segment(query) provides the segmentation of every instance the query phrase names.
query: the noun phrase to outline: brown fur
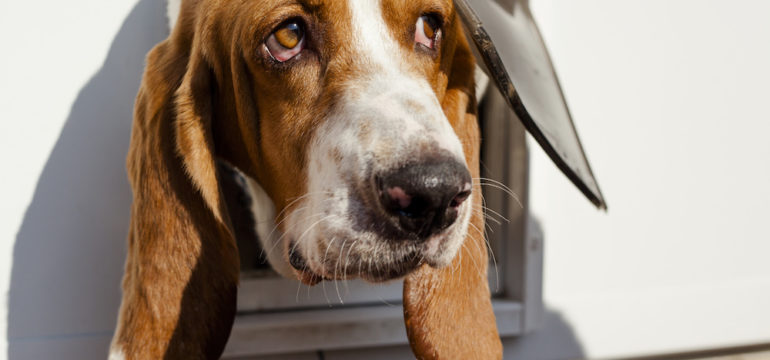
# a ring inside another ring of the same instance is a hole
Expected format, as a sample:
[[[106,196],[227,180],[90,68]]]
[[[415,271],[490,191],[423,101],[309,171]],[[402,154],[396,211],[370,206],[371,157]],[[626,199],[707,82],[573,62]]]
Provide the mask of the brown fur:
[[[125,354],[126,359],[210,359],[219,357],[227,340],[235,314],[239,261],[231,225],[218,180],[215,158],[223,159],[257,180],[271,196],[280,214],[292,198],[304,194],[306,145],[326,110],[333,105],[345,74],[367,68],[348,57],[344,35],[350,31],[341,19],[348,13],[345,2],[314,0],[286,6],[282,0],[243,2],[216,0],[186,0],[173,34],[151,51],[135,108],[135,118],[128,158],[128,173],[134,193],[128,255],[123,283],[124,296],[113,346]],[[450,268],[436,269],[424,266],[406,278],[404,290],[405,318],[411,345],[419,358],[500,358],[502,352],[494,320],[486,280],[487,254],[482,239],[471,230],[459,255]],[[440,55],[416,64],[414,69],[427,76],[463,145],[472,176],[478,177],[479,136],[473,92],[473,60],[450,1],[441,1],[430,7],[444,16],[445,28]],[[308,24],[321,24],[308,30],[325,44],[310,43],[299,59],[307,64],[285,72],[267,65],[260,43],[283,18],[300,14],[309,18]],[[384,12],[391,29],[407,29],[408,34],[393,34],[407,46],[412,46],[413,19],[423,11],[412,1],[387,2]],[[475,214],[471,223],[483,230],[483,218]],[[474,187],[474,203],[480,204],[480,188]]]

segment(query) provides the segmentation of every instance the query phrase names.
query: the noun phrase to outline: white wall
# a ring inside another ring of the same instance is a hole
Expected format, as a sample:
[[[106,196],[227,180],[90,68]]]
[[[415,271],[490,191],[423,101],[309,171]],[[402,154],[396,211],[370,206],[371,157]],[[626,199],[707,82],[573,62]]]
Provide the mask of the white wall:
[[[770,341],[770,227],[765,223],[770,214],[770,141],[770,108],[766,106],[770,81],[770,3],[758,1],[691,1],[532,0],[532,4],[554,58],[587,151],[610,206],[609,214],[597,213],[533,145],[532,203],[546,231],[545,298],[551,309],[542,332],[507,343],[507,354],[547,359],[581,356],[611,357]],[[130,195],[123,170],[133,103],[146,51],[165,36],[164,4],[160,0],[2,1],[0,9],[0,163],[5,167],[0,176],[0,358],[21,359],[56,358],[103,358],[111,334],[118,302]]]
[[[0,162],[3,166],[0,190],[0,289],[2,296],[0,311],[0,358],[21,359],[61,358],[66,359],[104,358],[114,325],[119,298],[130,198],[124,167],[134,100],[137,91],[146,52],[166,35],[165,6],[162,0],[77,0],[73,1],[4,1],[0,2],[0,118]]]
[[[533,153],[531,200],[534,212],[542,221],[546,238],[544,296],[548,305],[559,312],[573,329],[587,356],[606,357],[770,342],[770,122],[770,1],[740,1],[664,0],[625,1],[607,0],[532,0],[532,6],[553,56],[580,134],[609,205],[608,214],[597,212],[557,171],[538,148]]]

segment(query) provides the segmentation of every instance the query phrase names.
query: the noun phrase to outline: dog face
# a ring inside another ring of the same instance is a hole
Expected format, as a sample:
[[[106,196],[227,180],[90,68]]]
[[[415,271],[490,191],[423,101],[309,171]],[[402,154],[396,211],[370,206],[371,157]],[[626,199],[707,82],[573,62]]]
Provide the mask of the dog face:
[[[449,0],[393,0],[371,1],[351,0],[347,1],[267,1],[223,5],[219,10],[246,14],[229,24],[215,22],[227,16],[211,11],[213,33],[235,32],[229,65],[247,74],[235,78],[233,88],[247,90],[235,95],[236,106],[252,100],[255,110],[213,119],[217,146],[242,136],[243,148],[223,152],[226,158],[256,180],[259,206],[259,220],[272,220],[278,228],[258,227],[263,246],[274,269],[310,284],[326,279],[342,279],[358,276],[374,282],[402,276],[424,263],[438,268],[451,262],[464,240],[471,213],[471,178],[461,143],[445,110],[444,100],[458,36],[463,36]],[[278,215],[271,219],[264,219],[266,209],[274,208]],[[238,126],[217,123],[239,118]]]

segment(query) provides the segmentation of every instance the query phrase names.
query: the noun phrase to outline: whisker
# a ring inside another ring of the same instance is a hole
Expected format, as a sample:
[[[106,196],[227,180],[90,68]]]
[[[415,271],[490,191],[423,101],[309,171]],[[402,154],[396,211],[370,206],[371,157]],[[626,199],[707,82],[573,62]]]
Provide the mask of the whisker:
[[[505,184],[497,180],[491,178],[483,177],[480,177],[476,178],[471,178],[474,180],[478,180],[480,184],[483,181],[500,186],[502,190],[503,190],[510,194],[514,194],[514,192]]]
[[[349,263],[349,261],[350,253],[358,241],[359,240],[355,240],[351,245],[346,256],[346,258],[343,269],[343,275],[347,280],[347,267]]]
[[[488,186],[493,187],[500,190],[509,195],[515,198],[519,196],[511,189],[505,184],[499,181],[493,179],[487,178],[475,178],[472,180],[477,180],[480,186]]]
[[[510,223],[510,220],[506,218],[506,217],[486,206],[484,206],[484,211],[487,212],[488,212],[496,216],[503,221]],[[493,217],[489,217],[490,219],[494,219]],[[499,221],[498,224],[500,224]]]
[[[266,241],[269,241],[274,233],[282,223],[289,219],[286,217],[279,222],[275,224],[272,231],[268,234],[267,239],[263,239]],[[282,234],[277,241],[273,244],[269,250],[269,251],[273,251],[285,234]],[[300,211],[308,208],[308,206],[298,208],[297,211]],[[263,256],[265,253],[265,249],[263,248],[262,247],[260,256]],[[316,216],[320,216],[322,214],[315,214],[310,216],[307,218],[311,218]]]
[[[324,256],[321,263],[322,267],[322,271],[325,275],[326,271],[326,261],[328,254],[328,252],[332,244],[336,241],[336,237],[333,237],[331,241],[327,245]],[[325,288],[326,281],[322,281],[322,288],[327,304],[330,308],[332,306]]]
[[[299,201],[304,199],[310,196],[320,194],[330,194],[333,192],[329,191],[317,191],[313,192],[310,192],[294,198],[288,199],[289,203],[286,205],[284,207],[275,217],[275,219],[277,219],[281,217],[284,213],[290,209],[292,205],[293,205]]]
[[[474,223],[469,222],[469,224],[473,229],[474,230],[479,234],[477,235],[484,237],[485,235],[478,227],[473,224]]]
[[[299,303],[299,294],[302,284],[302,282],[301,281],[297,281],[298,284],[295,299],[295,303]]]
[[[479,268],[478,264],[475,259],[470,252],[471,250],[467,247],[465,241],[462,246],[463,246],[463,249],[469,252],[469,256],[471,260],[474,265],[474,267],[479,274],[483,274],[480,267]]]
[[[484,216],[485,218],[498,225],[502,225],[502,222],[494,217],[488,216],[488,214],[484,211],[488,209],[474,209],[474,213]]]
[[[379,300],[384,304],[390,307],[393,307],[398,305],[389,302],[382,297],[383,296],[378,295]],[[379,285],[380,287],[383,285]]]
[[[339,248],[338,260],[336,264],[335,263],[334,280],[335,286],[338,297],[340,304],[344,304],[344,303],[340,294],[337,277],[338,278],[337,274],[338,268],[340,264],[342,253],[344,252],[344,248],[347,240],[344,240],[342,245],[340,249]]]
[[[318,194],[331,193],[328,191],[316,191],[314,192],[310,192],[298,197],[291,199],[289,203],[276,215],[275,215],[273,220],[278,219],[296,203],[301,200],[310,196]],[[268,238],[271,238],[273,233],[277,230],[278,226],[285,221],[289,217],[284,217],[280,222],[276,223],[271,231],[268,236]],[[305,206],[296,210],[301,210],[306,208],[309,206]],[[327,198],[323,201],[328,200]]]
[[[344,283],[346,296],[347,295],[349,294],[349,289],[347,267],[349,263],[349,258],[351,250],[353,249],[358,241],[359,240],[357,240],[353,242],[348,251],[343,269],[343,276],[345,281]]]
[[[287,216],[282,219],[277,223],[275,225],[265,240],[268,241],[271,239],[273,234],[277,231],[279,226],[284,222],[290,218]],[[275,242],[272,246],[269,251],[272,252],[278,244],[280,244],[282,239],[287,235],[283,232],[281,235]],[[318,213],[307,216],[303,221],[309,220],[318,216],[322,216],[322,213]],[[294,211],[300,211],[308,208],[309,206],[300,207]],[[334,199],[323,199],[322,203],[333,200]],[[263,248],[260,255],[264,255],[264,250]],[[289,207],[285,207],[282,213]],[[274,218],[276,219],[279,217],[277,216]]]
[[[457,269],[462,267],[462,251],[460,251],[458,255],[459,257],[457,261],[457,265],[456,266],[452,266],[452,277],[454,280],[454,276]]]
[[[472,210],[474,214],[477,214],[482,217],[487,218],[485,213],[484,213],[482,209],[476,208],[472,209]],[[484,223],[485,227],[485,230],[489,231],[490,233],[494,233],[494,231],[489,223],[485,221]],[[502,225],[501,223],[497,222],[497,225]],[[496,222],[493,219],[492,222]]]
[[[372,272],[371,266],[372,264],[372,259],[375,259],[376,257],[378,247],[375,243],[372,257],[368,258],[367,260],[368,266],[367,271],[371,276]]]
[[[358,263],[358,273],[357,273],[359,277],[361,276],[362,272],[362,268],[363,262],[361,256],[359,256]]]
[[[335,215],[328,215],[320,219],[311,225],[299,236],[290,250],[291,254],[301,242],[305,235],[309,232],[316,226],[325,220],[326,220],[334,216]]]
[[[477,180],[479,185],[497,189],[502,191],[506,194],[513,198],[522,209],[524,204],[522,204],[518,195],[506,185],[496,180],[488,178],[473,178],[473,180]]]
[[[491,245],[489,241],[485,235],[481,234],[481,232],[475,224],[471,223],[468,224],[473,227],[476,231],[480,233],[483,238],[486,245],[489,250],[489,253],[493,261],[493,264],[495,272],[496,283],[496,287],[495,292],[499,291],[500,287],[500,282],[499,275],[498,266],[494,252],[491,247]]]
[[[488,217],[486,211],[485,213],[485,209],[489,208],[486,205],[486,198],[482,191],[481,196],[481,204],[476,204],[473,208],[474,211],[481,211],[481,216],[486,219]],[[492,232],[492,228],[489,224],[489,222],[484,221],[485,229],[490,230],[488,231]],[[498,225],[500,225],[499,222]]]

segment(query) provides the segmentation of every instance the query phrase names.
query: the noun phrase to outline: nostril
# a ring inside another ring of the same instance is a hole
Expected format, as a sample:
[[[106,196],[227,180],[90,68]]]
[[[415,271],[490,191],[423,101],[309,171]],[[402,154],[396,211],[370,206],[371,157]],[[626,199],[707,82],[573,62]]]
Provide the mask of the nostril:
[[[460,206],[470,195],[471,194],[471,190],[470,189],[459,192],[452,200],[451,199],[450,204],[449,203],[450,208],[456,208]]]
[[[421,196],[414,196],[407,193],[401,186],[387,187],[382,194],[382,201],[388,211],[409,218],[422,216],[423,212],[429,207],[429,202]]]
[[[388,195],[393,203],[402,209],[408,208],[411,204],[412,200],[412,196],[408,195],[401,187],[396,186],[396,187],[389,188],[386,190]]]
[[[426,213],[430,208],[430,203],[422,197],[415,197],[411,202],[409,206],[398,210],[399,215],[404,216],[409,218],[422,217],[426,215]]]

